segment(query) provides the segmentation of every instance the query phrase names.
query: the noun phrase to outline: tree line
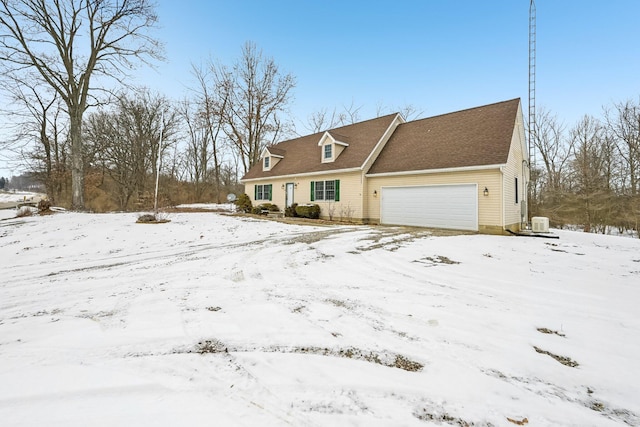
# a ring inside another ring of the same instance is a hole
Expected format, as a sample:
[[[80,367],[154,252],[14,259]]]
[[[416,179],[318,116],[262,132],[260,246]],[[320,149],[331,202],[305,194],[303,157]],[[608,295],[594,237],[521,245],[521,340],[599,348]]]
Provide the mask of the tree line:
[[[586,231],[605,233],[611,231],[609,227],[616,227],[618,232],[638,231],[640,216],[640,99],[622,101],[606,107],[601,118],[586,115],[572,126],[565,125],[558,117],[547,109],[538,110],[535,126],[531,128],[532,161],[529,203],[532,216],[547,216],[555,226],[573,225],[580,226]]]
[[[11,140],[3,141],[3,148],[17,152],[32,177],[43,184],[52,203],[78,210],[140,209],[148,206],[156,181],[160,182],[160,194],[164,204],[210,201],[221,202],[229,192],[242,192],[238,179],[257,162],[264,147],[296,134],[289,108],[296,81],[292,74],[281,71],[273,58],[268,57],[253,43],[247,41],[236,61],[227,65],[214,60],[192,68],[193,82],[189,96],[179,101],[129,84],[127,72],[131,67],[162,59],[162,45],[151,36],[158,20],[151,0],[0,0],[0,80],[12,102],[4,112],[14,124]],[[353,105],[341,111],[321,111],[309,117],[307,129],[314,132],[358,121],[360,108]],[[409,116],[420,114],[412,105],[400,108]]]
[[[162,59],[162,45],[151,36],[157,21],[153,3],[148,0],[64,0],[58,1],[0,0],[0,79],[12,102],[4,112],[14,125],[11,139],[3,142],[3,148],[19,153],[30,174],[44,184],[47,194],[54,203],[80,210],[134,209],[147,204],[153,183],[159,178],[165,203],[219,201],[229,192],[239,190],[238,180],[259,158],[262,148],[291,132],[291,120],[287,111],[295,81],[291,74],[281,72],[273,59],[265,56],[253,43],[246,43],[238,60],[229,66],[215,62],[192,68],[195,82],[190,99],[170,100],[162,94],[130,86],[126,72],[135,65]]]

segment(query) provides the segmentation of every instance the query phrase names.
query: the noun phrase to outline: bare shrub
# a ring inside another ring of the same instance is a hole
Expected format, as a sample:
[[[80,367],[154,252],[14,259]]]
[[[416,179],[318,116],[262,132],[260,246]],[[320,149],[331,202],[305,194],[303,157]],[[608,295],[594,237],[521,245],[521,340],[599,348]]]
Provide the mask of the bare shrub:
[[[41,199],[38,203],[37,207],[39,212],[41,213],[45,212],[49,212],[51,207],[51,202],[47,199]]]
[[[340,220],[343,221],[351,222],[352,220],[355,209],[350,206],[350,203],[345,204],[347,205],[342,204],[340,210]]]
[[[329,206],[327,212],[328,212],[329,220],[332,221],[335,215],[336,207],[335,203],[329,203]]]

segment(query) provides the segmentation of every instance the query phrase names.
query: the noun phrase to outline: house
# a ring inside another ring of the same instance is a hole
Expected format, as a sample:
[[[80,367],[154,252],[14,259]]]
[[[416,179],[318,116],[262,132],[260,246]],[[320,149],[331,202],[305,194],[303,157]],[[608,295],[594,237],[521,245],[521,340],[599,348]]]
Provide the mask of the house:
[[[252,167],[241,180],[254,205],[269,202],[283,208],[293,204],[317,203],[321,208],[321,217],[373,223],[467,230],[485,233],[504,233],[506,229],[516,231],[527,221],[526,184],[529,178],[528,157],[520,98],[414,121],[407,122],[397,113],[278,143],[263,150],[260,162]]]

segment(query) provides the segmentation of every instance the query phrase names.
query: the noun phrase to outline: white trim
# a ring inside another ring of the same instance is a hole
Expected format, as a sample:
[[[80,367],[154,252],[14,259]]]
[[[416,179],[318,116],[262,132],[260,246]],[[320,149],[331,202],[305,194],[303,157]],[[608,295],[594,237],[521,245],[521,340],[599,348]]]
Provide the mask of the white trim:
[[[350,145],[348,143],[337,140],[333,135],[331,135],[330,131],[325,131],[319,141],[318,146],[320,146],[324,145],[324,141],[328,138],[330,139],[332,144],[338,144],[347,147]]]
[[[272,157],[284,158],[284,156],[275,154],[273,154],[269,151],[268,147],[266,147],[262,150],[260,158],[264,158],[265,156],[265,152],[267,152],[271,158]]]
[[[311,176],[329,175],[343,173],[359,172],[362,170],[359,168],[350,168],[348,169],[331,170],[297,174],[273,176],[241,180],[240,179],[240,184],[249,183],[257,181],[270,180],[283,179],[288,178],[313,177]]]
[[[406,123],[406,122],[398,112],[378,142],[370,152],[370,153],[367,157],[364,162],[359,169],[364,171],[364,168],[368,163],[376,152],[382,141],[388,141],[389,137],[385,138],[389,132],[393,133],[397,127],[401,124]],[[395,122],[399,121],[399,123]]]
[[[335,143],[331,142],[333,143],[326,143],[321,146],[321,163],[331,163],[335,161]],[[331,155],[327,158],[326,153],[327,147],[330,147]]]
[[[265,156],[265,152],[266,152],[272,157],[284,158],[284,156],[275,154],[273,154],[269,151],[268,147],[265,147],[262,151],[260,157],[261,158],[263,158]]]
[[[323,135],[321,137],[317,145],[320,146],[324,145],[324,141],[328,138],[330,138],[333,144],[334,141],[335,143],[335,138],[327,131],[325,131]]]
[[[502,194],[500,198],[500,226],[504,231],[505,227],[506,210],[505,199],[505,190],[506,192],[505,183],[505,176],[504,165],[500,169],[500,184],[502,188],[501,191]]]
[[[524,124],[524,120],[521,102],[519,102],[518,109],[515,122],[514,131],[518,133],[518,137],[520,141],[520,145],[522,152],[522,157],[526,160],[528,165],[530,161],[529,157],[530,155],[525,132]]]
[[[447,168],[427,170],[407,171],[385,173],[373,174],[363,174],[367,178],[394,176],[398,176],[420,174],[428,174],[448,172],[459,172],[481,170],[499,169],[502,173],[505,164],[495,164],[497,165],[474,166],[455,168]],[[360,167],[353,168],[332,170],[285,175],[281,175],[257,178],[242,180],[239,182],[246,183],[257,181],[290,178],[296,178],[308,176],[328,175],[332,174],[341,173],[359,172],[363,169]]]
[[[385,185],[380,187],[380,189],[387,188],[400,188],[423,187],[434,187],[457,186],[469,186],[474,185],[477,187],[480,185],[476,182],[463,182],[459,183],[452,183],[430,184],[411,184],[407,185],[403,184],[393,185]]]
[[[399,176],[409,175],[426,174],[442,173],[449,172],[460,172],[482,170],[498,169],[502,170],[502,168],[506,165],[502,164],[494,164],[496,165],[473,166],[450,168],[430,169],[426,170],[404,171],[383,173],[369,174],[365,174],[365,177],[370,178],[376,177]]]

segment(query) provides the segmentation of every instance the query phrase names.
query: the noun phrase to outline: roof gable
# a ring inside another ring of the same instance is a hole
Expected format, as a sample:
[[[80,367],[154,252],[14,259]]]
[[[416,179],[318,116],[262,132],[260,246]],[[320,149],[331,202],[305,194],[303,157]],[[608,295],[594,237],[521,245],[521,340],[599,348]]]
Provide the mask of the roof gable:
[[[383,136],[392,125],[397,122],[399,116],[395,113],[385,116],[333,129],[325,132],[321,132],[281,142],[267,148],[270,153],[283,153],[284,158],[268,170],[264,170],[260,164],[254,165],[241,180],[256,179],[279,176],[326,172],[338,170],[361,168],[371,153],[377,146]],[[327,137],[346,147],[333,162],[322,163],[319,144]]]
[[[502,102],[410,122],[399,125],[375,161],[368,173],[373,174],[483,166],[503,164],[507,163],[511,143],[518,113],[520,109],[520,99]]]
[[[348,142],[350,138],[346,136],[337,134],[333,131],[325,131],[317,145],[319,146],[324,146],[327,142],[344,146],[349,146]]]
[[[263,158],[267,156],[271,156],[280,158],[284,158],[285,152],[286,151],[282,150],[276,148],[272,146],[273,147],[265,147],[262,152],[260,157]]]

